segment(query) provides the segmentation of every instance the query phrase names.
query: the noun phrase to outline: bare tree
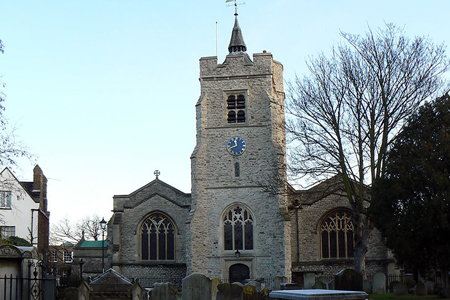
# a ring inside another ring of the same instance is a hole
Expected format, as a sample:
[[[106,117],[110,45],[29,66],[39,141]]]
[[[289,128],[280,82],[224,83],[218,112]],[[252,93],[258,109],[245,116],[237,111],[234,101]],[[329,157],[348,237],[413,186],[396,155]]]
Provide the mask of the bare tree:
[[[70,242],[75,244],[83,238],[89,240],[98,240],[99,237],[101,237],[102,233],[100,225],[100,219],[97,214],[96,215],[88,216],[76,221],[71,221],[66,217],[62,218],[56,223],[51,226],[50,243],[54,245],[59,245],[65,242]]]
[[[388,23],[385,28],[374,33],[370,28],[364,36],[340,33],[347,43],[334,47],[330,59],[323,54],[310,60],[308,64],[310,75],[289,84],[287,133],[290,143],[290,169],[293,173],[322,180],[335,176],[340,176],[349,202],[353,210],[354,234],[354,266],[356,271],[365,274],[365,255],[367,251],[367,241],[373,226],[367,211],[370,197],[367,187],[384,173],[386,153],[405,120],[409,116],[427,99],[440,89],[444,83],[442,75],[448,70],[449,62],[446,56],[444,45],[436,45],[426,38],[418,37],[411,39],[404,36],[404,30]]]

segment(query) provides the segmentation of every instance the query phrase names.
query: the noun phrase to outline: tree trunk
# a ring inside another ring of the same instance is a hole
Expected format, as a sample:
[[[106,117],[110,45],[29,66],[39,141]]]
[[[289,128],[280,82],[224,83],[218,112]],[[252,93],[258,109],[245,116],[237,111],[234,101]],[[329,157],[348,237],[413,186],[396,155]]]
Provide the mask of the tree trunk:
[[[363,276],[364,280],[366,278],[365,267],[365,256],[368,250],[367,247],[367,242],[371,229],[370,231],[369,221],[366,216],[359,212],[360,211],[353,211],[354,231],[354,243],[355,241],[354,250],[354,269]]]
[[[448,298],[450,297],[450,293],[449,270],[446,268],[442,268],[441,271],[442,280],[443,290],[444,297]]]

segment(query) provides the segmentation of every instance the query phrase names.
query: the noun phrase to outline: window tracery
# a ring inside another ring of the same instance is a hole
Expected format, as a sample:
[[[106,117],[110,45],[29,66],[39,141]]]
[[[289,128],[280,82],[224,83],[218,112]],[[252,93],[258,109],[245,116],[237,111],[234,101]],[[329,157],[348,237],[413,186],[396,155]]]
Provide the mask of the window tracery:
[[[322,247],[322,258],[349,258],[353,257],[353,246],[354,227],[351,213],[346,211],[341,210],[339,211],[334,211],[324,218],[320,228]]]
[[[249,210],[238,205],[229,209],[225,214],[223,218],[224,250],[253,250],[253,225],[254,221],[252,216]]]
[[[160,213],[154,213],[148,217],[141,227],[141,260],[175,260],[175,227],[172,221],[166,216]]]

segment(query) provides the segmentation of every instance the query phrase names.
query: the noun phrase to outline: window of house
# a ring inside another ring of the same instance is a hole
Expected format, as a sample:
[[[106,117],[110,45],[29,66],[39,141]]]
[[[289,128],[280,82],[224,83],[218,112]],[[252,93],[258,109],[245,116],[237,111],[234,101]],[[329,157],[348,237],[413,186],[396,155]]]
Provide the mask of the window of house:
[[[0,191],[0,208],[11,208],[11,191]]]
[[[52,250],[50,254],[50,262],[58,262],[58,251],[56,250]]]
[[[67,250],[66,249],[63,253],[63,261],[67,263],[71,263],[73,259],[72,256],[72,252]]]
[[[15,226],[1,226],[0,229],[0,237],[3,238],[7,238],[13,236],[15,236]]]
[[[246,120],[246,114],[245,110],[246,106],[246,100],[244,95],[240,94],[236,95],[229,95],[227,99],[227,122],[230,123],[244,123]]]
[[[334,211],[325,217],[320,227],[322,247],[322,258],[348,258],[353,257],[354,231],[354,226],[352,222],[352,216],[350,212],[346,211]]]
[[[253,218],[249,210],[239,205],[233,207],[226,212],[223,218],[223,228],[224,250],[253,250]]]
[[[175,260],[175,227],[173,222],[166,216],[160,213],[154,213],[148,217],[141,227],[141,260]]]

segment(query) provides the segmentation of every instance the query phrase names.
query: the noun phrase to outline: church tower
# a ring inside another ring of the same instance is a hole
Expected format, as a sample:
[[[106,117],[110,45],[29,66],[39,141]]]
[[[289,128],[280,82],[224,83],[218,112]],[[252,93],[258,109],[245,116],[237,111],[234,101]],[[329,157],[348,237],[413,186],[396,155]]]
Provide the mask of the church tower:
[[[218,64],[217,57],[204,57],[200,59],[200,74],[201,94],[196,107],[196,145],[191,157],[192,205],[188,220],[187,255],[187,273],[198,272],[212,278],[220,278],[232,281],[242,281],[248,278],[290,277],[291,260],[290,239],[290,228],[285,190],[286,177],[285,122],[284,108],[283,69],[282,64],[274,60],[271,54],[265,52],[253,55],[252,60],[246,52],[246,45],[235,12],[235,21],[228,49],[229,53],[222,64]]]

